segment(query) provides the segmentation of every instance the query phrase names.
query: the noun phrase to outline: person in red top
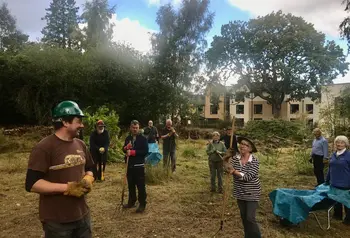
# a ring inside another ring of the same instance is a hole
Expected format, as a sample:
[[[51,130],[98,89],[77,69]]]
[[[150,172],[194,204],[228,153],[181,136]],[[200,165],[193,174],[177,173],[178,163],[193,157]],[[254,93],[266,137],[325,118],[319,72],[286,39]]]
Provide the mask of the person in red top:
[[[83,113],[75,102],[69,101],[63,101],[56,106],[53,110],[53,125],[56,133],[41,140],[33,149],[30,155],[28,165],[25,184],[25,189],[29,192],[34,192],[39,194],[39,218],[42,223],[46,238],[55,237],[60,237],[71,238],[75,237],[88,238],[92,237],[89,209],[84,196],[91,191],[94,179],[92,171],[94,163],[91,156],[84,142],[80,139],[76,138],[80,129],[84,127],[82,121]]]

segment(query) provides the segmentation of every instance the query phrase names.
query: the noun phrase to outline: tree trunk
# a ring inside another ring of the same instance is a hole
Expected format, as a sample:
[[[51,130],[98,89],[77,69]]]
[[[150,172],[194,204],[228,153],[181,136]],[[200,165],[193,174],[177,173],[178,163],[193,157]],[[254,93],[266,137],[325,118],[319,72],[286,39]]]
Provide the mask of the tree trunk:
[[[280,119],[281,117],[281,104],[272,104],[273,112],[273,117],[276,119]]]

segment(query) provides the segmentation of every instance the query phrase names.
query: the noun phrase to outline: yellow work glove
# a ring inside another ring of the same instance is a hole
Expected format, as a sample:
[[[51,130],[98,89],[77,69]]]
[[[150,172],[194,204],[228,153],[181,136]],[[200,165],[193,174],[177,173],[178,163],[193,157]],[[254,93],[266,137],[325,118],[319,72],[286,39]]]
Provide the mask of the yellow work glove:
[[[93,176],[89,175],[85,175],[82,180],[81,183],[83,184],[84,188],[85,188],[89,191],[86,192],[89,193],[92,189],[92,185],[94,181],[95,180]]]
[[[102,155],[105,151],[104,147],[100,147],[102,148],[99,148],[99,151]]]
[[[64,195],[71,196],[80,197],[87,193],[88,191],[89,190],[85,187],[84,183],[80,182],[68,182],[68,186],[66,192],[65,190]]]

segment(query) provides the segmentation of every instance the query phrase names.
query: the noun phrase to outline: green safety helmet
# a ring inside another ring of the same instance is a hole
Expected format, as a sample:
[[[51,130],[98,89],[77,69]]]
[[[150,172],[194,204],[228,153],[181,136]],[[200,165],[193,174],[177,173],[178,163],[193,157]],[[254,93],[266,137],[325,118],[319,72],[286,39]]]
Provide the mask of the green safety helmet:
[[[79,107],[77,103],[73,101],[62,101],[53,109],[52,113],[52,117],[54,121],[62,121],[60,120],[64,117],[71,116],[84,117],[84,115],[82,111]]]

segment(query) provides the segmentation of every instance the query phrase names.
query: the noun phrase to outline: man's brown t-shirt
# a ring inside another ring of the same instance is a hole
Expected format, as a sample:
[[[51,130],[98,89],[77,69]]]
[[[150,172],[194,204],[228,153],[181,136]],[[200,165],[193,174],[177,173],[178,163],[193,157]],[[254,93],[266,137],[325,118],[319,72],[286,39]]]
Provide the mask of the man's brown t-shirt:
[[[78,139],[74,139],[73,141],[64,141],[60,139],[55,135],[50,135],[38,143],[33,149],[30,155],[28,169],[44,172],[45,174],[44,180],[54,183],[66,183],[74,181],[79,181],[85,176],[85,168],[90,168],[94,165],[90,154],[84,142]],[[48,221],[62,223],[71,222],[79,220],[88,213],[89,210],[84,196],[79,198],[71,196],[67,196],[62,194],[40,194],[39,205],[39,216],[41,221]]]

